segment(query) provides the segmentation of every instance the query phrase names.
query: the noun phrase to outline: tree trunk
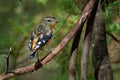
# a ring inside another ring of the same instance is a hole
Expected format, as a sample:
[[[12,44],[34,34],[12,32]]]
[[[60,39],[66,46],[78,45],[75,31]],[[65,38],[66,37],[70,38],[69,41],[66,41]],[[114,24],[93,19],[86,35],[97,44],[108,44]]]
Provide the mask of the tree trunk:
[[[92,55],[93,65],[95,69],[94,73],[95,77],[95,80],[113,80],[112,72],[111,68],[111,64],[109,59],[107,45],[106,37],[105,28],[105,22],[103,18],[103,14],[104,10],[103,6],[101,6],[100,2],[98,8],[97,13],[95,19],[93,30],[92,35]]]

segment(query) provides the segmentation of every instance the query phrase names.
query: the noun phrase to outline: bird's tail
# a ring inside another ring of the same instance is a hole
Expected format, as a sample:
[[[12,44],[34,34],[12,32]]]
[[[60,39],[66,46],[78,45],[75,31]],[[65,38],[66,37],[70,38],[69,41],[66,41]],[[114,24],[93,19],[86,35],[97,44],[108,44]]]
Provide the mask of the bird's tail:
[[[31,59],[33,59],[35,55],[35,52],[32,52],[29,57]]]

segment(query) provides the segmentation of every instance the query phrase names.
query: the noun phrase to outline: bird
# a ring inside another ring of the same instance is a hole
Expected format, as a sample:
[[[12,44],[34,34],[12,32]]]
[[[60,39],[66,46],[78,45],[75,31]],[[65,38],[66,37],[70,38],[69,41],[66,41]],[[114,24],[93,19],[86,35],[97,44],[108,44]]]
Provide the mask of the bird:
[[[49,17],[43,17],[40,21],[40,22],[33,31],[30,37],[29,44],[29,49],[31,52],[30,56],[29,57],[30,59],[34,58],[35,55],[38,50],[42,50],[43,47],[49,42],[52,37],[54,33],[54,29],[56,25],[56,23],[58,23],[57,19],[56,18],[52,16],[47,16]]]

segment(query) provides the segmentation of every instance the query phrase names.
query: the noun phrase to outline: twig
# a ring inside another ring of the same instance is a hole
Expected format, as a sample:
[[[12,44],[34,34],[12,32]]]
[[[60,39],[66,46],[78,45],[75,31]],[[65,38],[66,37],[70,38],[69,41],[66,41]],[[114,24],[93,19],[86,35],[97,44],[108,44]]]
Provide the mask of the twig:
[[[72,29],[71,30],[66,36],[57,46],[50,54],[41,61],[41,63],[36,63],[29,65],[28,66],[16,69],[9,73],[5,74],[1,74],[0,77],[2,80],[5,79],[16,76],[25,74],[32,71],[36,70],[36,66],[38,70],[39,69],[43,66],[41,65],[44,65],[54,58],[56,54],[57,55],[62,49],[62,48],[66,46],[69,41],[70,41],[77,31],[81,26],[80,25],[84,22],[85,22],[88,16],[91,12],[93,8],[96,1],[97,0],[89,0],[88,4],[87,4],[82,13],[79,19]]]
[[[8,72],[9,66],[9,59],[12,48],[13,47],[10,47],[7,55],[4,55],[4,57],[6,60],[6,65],[5,74],[9,73]]]
[[[105,31],[106,33],[114,39],[112,40],[114,40],[119,44],[120,44],[120,40],[116,38],[118,37],[115,36],[110,32],[106,30]]]

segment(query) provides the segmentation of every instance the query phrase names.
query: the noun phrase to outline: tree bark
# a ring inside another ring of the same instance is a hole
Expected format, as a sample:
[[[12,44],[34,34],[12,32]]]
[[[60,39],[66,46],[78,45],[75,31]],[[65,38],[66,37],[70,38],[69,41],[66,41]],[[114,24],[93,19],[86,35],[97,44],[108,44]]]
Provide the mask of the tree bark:
[[[104,11],[103,6],[101,6],[100,2],[98,8],[97,13],[95,19],[93,30],[92,37],[92,43],[93,41],[92,46],[92,55],[93,65],[95,69],[94,73],[95,79],[96,80],[113,80],[112,72],[111,68],[111,64],[109,59],[107,45],[106,37],[105,28],[105,22],[103,18],[103,13]]]
[[[76,61],[78,50],[78,48],[79,44],[82,31],[83,25],[85,23],[81,24],[81,26],[79,30],[77,32],[73,41],[71,51],[69,65],[69,80],[76,80],[76,68],[75,64],[76,66]]]
[[[91,13],[89,19],[88,17],[88,22],[87,23],[85,35],[83,45],[83,52],[81,58],[81,79],[79,80],[87,80],[88,78],[88,60],[89,56],[88,58],[89,54],[89,51],[91,43],[91,35],[93,26],[94,20],[96,13],[98,5],[99,0],[97,0],[93,9]]]
[[[76,65],[75,67],[76,63],[76,59],[77,53],[77,48],[75,48],[71,55],[69,63],[69,80],[76,80]]]

